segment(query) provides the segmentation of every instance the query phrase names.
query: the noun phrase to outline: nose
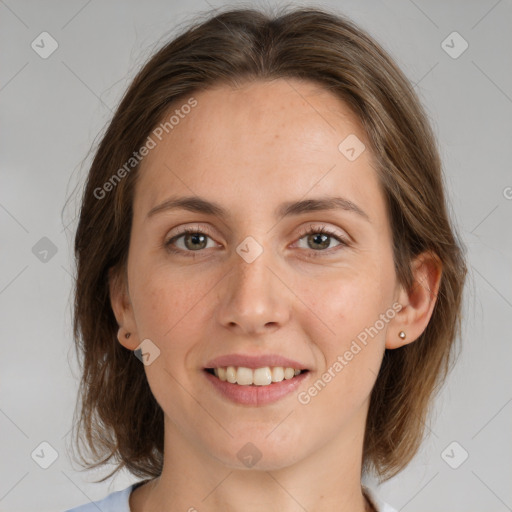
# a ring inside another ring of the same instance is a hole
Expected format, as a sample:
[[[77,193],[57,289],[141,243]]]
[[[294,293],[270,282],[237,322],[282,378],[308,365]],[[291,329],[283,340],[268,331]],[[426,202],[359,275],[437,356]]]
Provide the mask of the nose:
[[[223,326],[240,334],[264,334],[282,327],[288,320],[290,315],[292,293],[285,284],[286,280],[280,274],[269,250],[265,250],[255,260],[249,263],[236,253],[232,255],[234,260],[231,270],[222,281],[217,293],[219,302],[218,313],[218,320]]]

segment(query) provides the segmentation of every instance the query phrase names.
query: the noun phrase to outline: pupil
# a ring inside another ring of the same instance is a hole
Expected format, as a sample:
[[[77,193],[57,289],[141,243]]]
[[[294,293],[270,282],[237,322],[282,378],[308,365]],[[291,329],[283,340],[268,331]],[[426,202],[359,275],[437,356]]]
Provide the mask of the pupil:
[[[197,233],[195,234],[189,234],[185,239],[187,242],[191,240],[192,238],[193,242],[192,241],[193,244],[202,243],[198,241],[200,240],[198,239],[202,238],[204,239],[205,237],[204,235]],[[188,249],[192,248],[193,249],[198,247],[189,247],[189,245],[190,244],[186,243]],[[202,246],[199,248],[203,248],[203,246]],[[204,240],[203,241],[203,245],[204,245]]]
[[[316,235],[311,235],[311,237],[309,237],[315,240],[316,240],[317,237],[323,238],[324,239],[323,242],[318,242],[318,245],[319,243],[321,247],[324,248],[329,246],[329,243],[327,239],[329,238],[329,236],[325,234],[314,234]],[[315,245],[317,242],[315,241],[314,241]]]

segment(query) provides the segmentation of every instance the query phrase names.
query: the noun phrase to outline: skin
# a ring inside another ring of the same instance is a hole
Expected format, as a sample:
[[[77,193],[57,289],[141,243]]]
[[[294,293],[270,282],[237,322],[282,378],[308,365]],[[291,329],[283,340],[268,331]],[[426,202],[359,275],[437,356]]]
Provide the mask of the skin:
[[[282,80],[249,83],[235,89],[223,84],[194,95],[199,104],[143,159],[136,191],[127,270],[110,276],[111,303],[120,328],[119,343],[133,351],[147,338],[159,348],[160,355],[145,370],[152,392],[165,413],[164,467],[160,477],[132,492],[130,499],[131,512],[193,510],[203,511],[319,511],[362,512],[369,509],[360,482],[363,439],[370,395],[386,348],[393,349],[416,340],[425,329],[432,314],[441,275],[441,265],[435,255],[423,253],[412,264],[417,286],[408,292],[398,284],[393,265],[391,229],[366,138],[357,118],[340,99],[310,81]],[[357,335],[373,324],[397,302],[404,306],[308,404],[300,404],[294,392],[275,403],[259,407],[240,405],[223,398],[206,379],[203,370],[208,360],[219,355],[277,353],[298,360],[311,370],[298,391],[307,390],[350,346]],[[283,202],[324,196],[342,195],[355,203],[369,215],[370,222],[352,212],[341,210],[311,212],[280,219],[274,216],[274,209]],[[198,195],[226,207],[232,217],[226,219],[183,210],[164,211],[146,219],[147,212],[173,195]],[[169,253],[163,244],[186,226],[210,230],[204,244],[181,237],[173,246],[196,257]],[[367,146],[357,159],[350,162],[338,149],[339,143],[353,133]],[[237,254],[236,247],[249,235],[262,246],[264,252],[250,264]],[[324,226],[351,244],[345,247],[331,237],[323,249],[316,236],[308,238],[300,229]],[[247,468],[236,455],[247,442],[253,443],[262,455],[255,467]],[[403,329],[408,336],[403,341],[397,334]]]

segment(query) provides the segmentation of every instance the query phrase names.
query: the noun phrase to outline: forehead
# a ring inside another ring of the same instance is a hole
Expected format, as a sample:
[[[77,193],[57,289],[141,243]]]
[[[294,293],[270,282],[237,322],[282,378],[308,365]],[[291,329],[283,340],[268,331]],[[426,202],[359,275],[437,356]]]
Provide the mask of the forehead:
[[[365,134],[357,118],[343,101],[314,82],[288,79],[279,79],[271,81],[249,83],[237,88],[227,85],[216,85],[193,95],[197,104],[179,117],[179,122],[174,124],[144,159],[139,170],[141,174],[137,183],[134,209],[146,212],[169,195],[198,195],[216,200],[221,196],[226,206],[254,207],[266,204],[279,196],[279,201],[297,199],[309,195],[331,195],[335,187],[340,194],[349,196],[355,202],[371,202],[371,195],[378,192],[376,178]],[[356,138],[367,147],[356,160],[350,161],[339,149],[340,143],[350,136]],[[173,104],[164,121],[188,101],[187,97],[182,102]]]

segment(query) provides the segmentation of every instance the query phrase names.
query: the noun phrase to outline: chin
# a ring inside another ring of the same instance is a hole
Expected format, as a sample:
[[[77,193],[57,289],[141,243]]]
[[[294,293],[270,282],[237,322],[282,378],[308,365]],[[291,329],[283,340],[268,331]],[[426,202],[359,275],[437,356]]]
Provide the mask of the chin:
[[[284,441],[276,437],[276,439],[271,441],[267,438],[268,432],[263,433],[259,436],[246,436],[231,439],[229,444],[221,448],[217,445],[211,449],[211,455],[219,462],[231,469],[244,470],[275,471],[291,466],[300,459],[297,449],[298,444],[290,440]]]

